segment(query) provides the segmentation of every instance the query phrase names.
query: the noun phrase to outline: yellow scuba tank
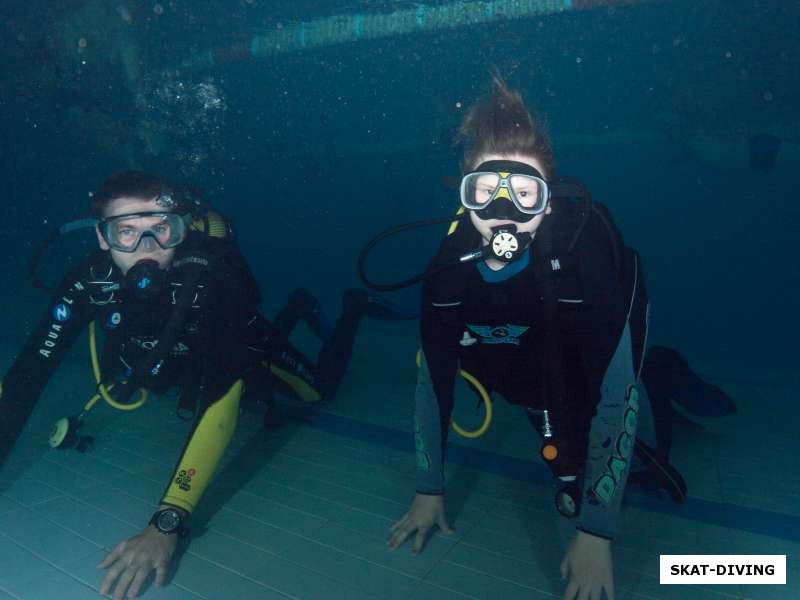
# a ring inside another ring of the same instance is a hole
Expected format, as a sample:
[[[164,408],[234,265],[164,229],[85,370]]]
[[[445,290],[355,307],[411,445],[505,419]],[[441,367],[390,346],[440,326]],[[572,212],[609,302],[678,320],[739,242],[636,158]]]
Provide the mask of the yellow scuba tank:
[[[206,234],[210,237],[220,239],[229,239],[232,235],[232,229],[228,221],[219,213],[211,208],[207,208],[204,212],[197,214],[190,225],[190,230]]]

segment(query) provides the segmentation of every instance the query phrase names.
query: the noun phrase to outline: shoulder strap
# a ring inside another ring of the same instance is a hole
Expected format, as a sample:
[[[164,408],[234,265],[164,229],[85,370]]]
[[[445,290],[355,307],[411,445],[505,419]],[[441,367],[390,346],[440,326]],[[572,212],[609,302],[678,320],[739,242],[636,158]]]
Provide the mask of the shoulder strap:
[[[581,203],[571,196],[561,196],[557,202],[556,206],[560,213],[560,223],[555,223],[558,228],[564,227],[567,231],[560,234],[559,239],[566,255],[570,256],[581,239],[585,236],[594,236],[598,241],[602,240],[599,246],[606,248],[611,254],[616,274],[627,305],[627,321],[630,325],[633,347],[634,366],[637,377],[640,372],[645,350],[649,317],[649,302],[641,260],[638,252],[626,245],[622,233],[616,225],[608,208],[602,203],[593,201]],[[562,264],[570,259],[561,259]]]
[[[577,268],[574,250],[584,236],[595,236],[599,247],[606,248],[611,253],[615,271],[627,304],[627,321],[630,325],[633,348],[634,367],[638,377],[644,355],[649,317],[649,302],[640,257],[635,250],[627,246],[607,207],[601,203],[593,201],[587,188],[576,179],[561,178],[553,184],[553,210],[552,221],[545,220],[540,230],[542,239],[538,245],[541,255],[537,261],[536,275],[542,286],[545,305],[546,334],[548,338],[548,361],[551,375],[549,383],[548,402],[552,409],[556,408],[558,395],[563,392],[559,336],[557,321],[558,302],[557,289],[559,278]]]
[[[554,253],[554,231],[556,223],[546,218],[539,229],[537,235],[538,241],[537,248],[540,254],[534,264],[534,272],[540,286],[543,298],[545,339],[545,407],[552,415],[557,423],[563,423],[563,417],[567,407],[564,398],[564,386],[561,359],[561,338],[558,328],[558,315],[557,276],[559,269],[554,268],[554,262],[559,260]]]

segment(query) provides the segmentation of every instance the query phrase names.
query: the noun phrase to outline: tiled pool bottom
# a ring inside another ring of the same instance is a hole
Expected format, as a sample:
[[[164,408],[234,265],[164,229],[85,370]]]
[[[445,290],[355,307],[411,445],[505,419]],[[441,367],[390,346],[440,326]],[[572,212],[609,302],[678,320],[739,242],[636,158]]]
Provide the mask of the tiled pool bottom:
[[[289,408],[284,428],[266,433],[257,414],[244,410],[227,458],[195,517],[191,542],[179,553],[167,587],[148,589],[145,597],[235,600],[248,598],[349,599],[561,598],[558,565],[573,527],[552,510],[552,489],[539,465],[531,461],[529,478],[519,470],[521,458],[459,444],[447,471],[451,489],[447,503],[456,535],[436,535],[419,557],[412,557],[408,546],[393,552],[384,545],[390,525],[406,511],[413,491],[413,460],[410,434],[398,428],[390,395],[383,410],[359,410],[355,399],[315,415]],[[188,426],[174,418],[173,405],[157,401],[132,414],[114,414],[104,426],[90,452],[46,451],[29,461],[19,456],[3,472],[6,483],[0,504],[0,597],[24,600],[96,598],[103,574],[94,567],[116,543],[142,530],[164,488]],[[719,498],[692,498],[682,517],[668,501],[638,494],[623,511],[621,530],[614,547],[617,597],[631,599],[791,598],[789,588],[765,586],[659,586],[658,554],[786,553],[790,587],[797,586],[800,544],[771,529],[781,513],[738,507],[733,517],[751,520],[737,528],[703,521],[703,514],[728,506]],[[508,424],[507,439],[515,439],[513,424]],[[691,492],[693,475],[687,472]]]
[[[143,597],[230,600],[266,598],[327,599],[560,599],[563,589],[558,566],[574,527],[554,512],[552,481],[534,457],[538,442],[517,410],[497,401],[493,426],[484,437],[471,443],[451,436],[448,466],[448,513],[457,533],[450,537],[435,535],[421,555],[412,558],[409,545],[392,552],[385,545],[390,525],[404,514],[413,495],[413,441],[410,434],[413,406],[415,328],[398,337],[396,327],[368,324],[361,330],[350,369],[335,403],[311,412],[295,404],[286,404],[286,427],[268,432],[261,427],[261,414],[245,409],[222,467],[194,517],[192,537],[174,562],[167,587],[148,589]],[[690,499],[684,507],[642,492],[629,494],[613,549],[617,599],[800,599],[800,475],[794,457],[800,455],[800,441],[790,423],[799,387],[725,384],[740,406],[737,416],[705,422],[707,431],[677,430],[673,460],[688,481]],[[155,399],[128,415],[98,405],[87,420],[86,432],[98,437],[90,452],[52,451],[46,448],[48,429],[55,418],[78,411],[91,385],[82,340],[71,358],[62,366],[33,415],[21,443],[0,474],[0,600],[95,599],[104,574],[95,567],[115,544],[142,531],[165,487],[189,426],[174,415],[174,402]],[[661,586],[658,582],[659,554],[787,554],[788,586]],[[473,418],[470,398],[459,407],[459,418]]]

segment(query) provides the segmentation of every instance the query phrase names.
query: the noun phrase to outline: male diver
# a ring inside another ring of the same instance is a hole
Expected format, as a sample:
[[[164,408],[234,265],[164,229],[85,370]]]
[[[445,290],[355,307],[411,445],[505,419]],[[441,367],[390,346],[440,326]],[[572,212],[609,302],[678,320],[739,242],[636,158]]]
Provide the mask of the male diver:
[[[573,488],[558,510],[577,518],[577,531],[561,562],[561,578],[568,579],[563,599],[614,597],[611,542],[616,532],[620,506],[635,450],[659,468],[678,502],[686,496],[681,476],[636,437],[637,422],[652,432],[656,426],[645,390],[638,384],[643,360],[648,306],[638,255],[625,246],[603,206],[577,207],[551,196],[550,184],[554,181],[554,159],[548,136],[527,109],[521,96],[496,76],[492,96],[473,107],[463,119],[458,137],[466,144],[460,192],[462,206],[423,280],[421,326],[422,351],[415,395],[416,494],[408,512],[393,527],[387,544],[394,549],[416,533],[413,552],[418,554],[434,524],[445,533],[452,532],[445,513],[444,454],[453,407],[455,382],[460,373],[477,389],[498,393],[511,403],[520,405],[542,438],[541,456],[567,489]],[[651,384],[670,382],[675,361],[664,353],[650,364]]]
[[[141,172],[121,172],[110,177],[92,197],[91,205],[99,248],[64,278],[40,322],[3,379],[0,400],[0,461],[11,450],[45,385],[82,329],[91,322],[92,339],[95,325],[105,333],[105,343],[96,370],[99,393],[111,403],[129,407],[144,398],[143,393],[178,386],[183,410],[195,413],[195,420],[174,472],[150,522],[141,533],[119,544],[99,565],[109,570],[98,591],[105,595],[114,587],[114,599],[135,596],[154,569],[156,585],[162,585],[179,536],[185,532],[187,519],[197,505],[235,429],[243,389],[256,397],[281,386],[310,401],[332,397],[344,372],[360,317],[371,308],[363,290],[348,290],[343,298],[343,313],[331,329],[320,316],[316,301],[303,289],[292,294],[288,305],[272,323],[258,313],[259,290],[225,220],[217,213],[159,177]],[[299,319],[304,319],[325,340],[316,366],[288,344],[287,337]],[[53,435],[75,438],[75,433],[64,430]],[[77,430],[80,419],[72,419],[68,425]],[[275,423],[273,406],[266,416]]]

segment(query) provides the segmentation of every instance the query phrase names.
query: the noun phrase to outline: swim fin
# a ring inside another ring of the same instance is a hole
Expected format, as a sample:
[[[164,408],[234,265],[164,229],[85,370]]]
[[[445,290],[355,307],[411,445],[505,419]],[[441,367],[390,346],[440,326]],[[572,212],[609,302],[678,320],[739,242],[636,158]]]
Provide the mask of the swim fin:
[[[306,288],[298,288],[290,293],[285,307],[279,312],[274,321],[276,329],[284,333],[287,339],[299,320],[304,320],[311,331],[319,340],[324,341],[330,336],[333,328],[330,321],[325,314],[319,301]]]
[[[631,472],[629,476],[629,482],[634,485],[638,485],[646,489],[664,489],[675,502],[681,504],[687,500],[687,487],[685,481],[679,472],[671,465],[660,457],[656,451],[637,438],[635,445],[635,454],[647,468],[643,471]]]
[[[686,359],[673,349],[655,345],[649,349],[645,357],[642,372],[642,379],[651,398],[665,397],[677,403],[693,415],[701,417],[719,417],[736,413],[736,404],[721,388],[705,381],[690,368]]]

